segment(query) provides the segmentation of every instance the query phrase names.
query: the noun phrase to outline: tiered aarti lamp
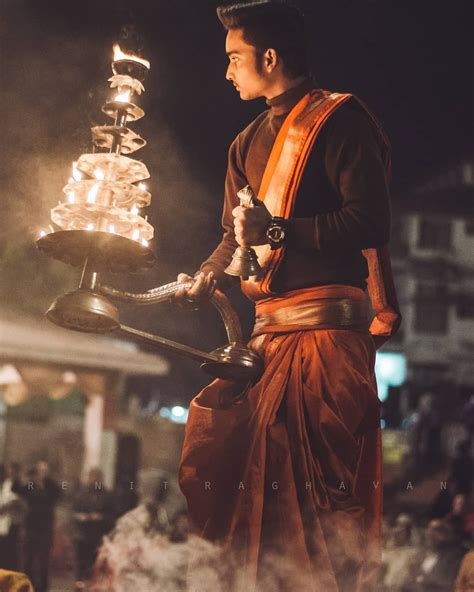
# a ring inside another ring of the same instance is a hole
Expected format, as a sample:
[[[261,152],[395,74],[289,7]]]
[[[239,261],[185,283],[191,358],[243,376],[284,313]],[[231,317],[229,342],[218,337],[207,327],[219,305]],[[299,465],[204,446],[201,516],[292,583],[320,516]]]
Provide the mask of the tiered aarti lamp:
[[[114,124],[92,127],[93,152],[81,155],[73,165],[72,177],[63,189],[66,199],[51,210],[51,219],[54,224],[37,242],[38,248],[50,256],[69,264],[83,267],[79,289],[59,297],[47,312],[48,318],[57,324],[70,329],[92,332],[103,332],[118,330],[124,334],[201,361],[204,369],[217,376],[255,379],[262,368],[257,356],[243,344],[238,318],[224,295],[217,291],[211,300],[221,314],[227,330],[229,344],[209,354],[149,333],[142,332],[120,324],[118,310],[109,298],[141,304],[153,304],[170,299],[183,285],[176,282],[159,287],[143,294],[123,292],[99,284],[98,272],[133,272],[151,267],[154,259],[149,243],[155,230],[139,211],[150,204],[151,196],[143,182],[150,176],[147,168],[143,163],[128,156],[144,146],[146,142],[127,125],[143,117],[145,112],[133,101],[144,91],[143,83],[151,66],[148,61],[133,55],[123,53],[116,44],[112,66],[113,76],[108,79],[115,95],[101,110],[113,120]]]

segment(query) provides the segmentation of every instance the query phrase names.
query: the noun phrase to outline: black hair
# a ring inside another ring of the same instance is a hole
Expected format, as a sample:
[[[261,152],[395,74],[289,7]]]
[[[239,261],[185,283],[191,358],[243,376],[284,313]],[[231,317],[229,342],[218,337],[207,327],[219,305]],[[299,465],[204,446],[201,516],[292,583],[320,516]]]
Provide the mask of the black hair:
[[[246,42],[256,47],[260,54],[271,48],[275,49],[282,60],[285,71],[288,75],[295,78],[309,73],[305,38],[304,21],[304,16],[301,10],[295,5],[283,0],[255,0],[220,6],[217,9],[217,15],[225,30],[242,29],[244,38]]]

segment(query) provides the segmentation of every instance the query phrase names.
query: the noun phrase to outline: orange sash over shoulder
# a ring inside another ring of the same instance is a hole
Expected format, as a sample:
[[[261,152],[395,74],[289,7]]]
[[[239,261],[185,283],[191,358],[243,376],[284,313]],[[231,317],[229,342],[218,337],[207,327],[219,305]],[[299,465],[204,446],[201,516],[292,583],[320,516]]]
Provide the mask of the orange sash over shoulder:
[[[272,215],[287,218],[292,216],[297,192],[310,152],[319,133],[330,116],[343,104],[349,100],[356,100],[368,115],[380,142],[383,158],[388,176],[390,172],[390,149],[388,141],[380,125],[364,104],[351,94],[332,93],[319,89],[311,91],[300,100],[288,115],[277,136],[263,176],[258,198],[263,201]],[[369,267],[368,290],[375,316],[370,328],[378,346],[395,333],[400,324],[401,318],[392,275],[388,245],[378,249],[367,249],[363,251]],[[271,251],[269,244],[255,247],[264,275],[258,280],[254,277],[242,282],[242,290],[251,299],[257,301],[272,296],[271,283],[285,254],[285,247]]]

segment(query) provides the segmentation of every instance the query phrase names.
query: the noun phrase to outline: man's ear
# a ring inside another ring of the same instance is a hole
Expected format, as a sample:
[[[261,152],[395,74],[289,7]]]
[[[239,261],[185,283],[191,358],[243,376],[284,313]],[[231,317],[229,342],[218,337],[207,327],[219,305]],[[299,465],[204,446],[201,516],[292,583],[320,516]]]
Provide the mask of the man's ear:
[[[270,49],[267,49],[264,55],[264,64],[267,71],[269,73],[273,71],[277,65],[278,61],[278,57],[277,52],[272,48],[268,48]]]

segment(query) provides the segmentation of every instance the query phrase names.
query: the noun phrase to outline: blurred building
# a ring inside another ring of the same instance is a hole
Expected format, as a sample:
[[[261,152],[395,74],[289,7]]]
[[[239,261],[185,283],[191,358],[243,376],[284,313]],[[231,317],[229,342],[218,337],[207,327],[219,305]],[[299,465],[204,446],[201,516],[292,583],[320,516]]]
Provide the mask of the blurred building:
[[[402,328],[397,337],[387,345],[390,350],[405,353],[407,361],[408,379],[412,385],[432,390],[442,384],[450,385],[458,391],[472,391],[474,384],[474,210],[474,162],[464,162],[394,200],[392,254],[395,278],[403,315]]]
[[[134,344],[110,337],[79,333],[59,328],[44,319],[40,320],[2,311],[0,320],[0,463],[19,462],[26,468],[41,459],[47,459],[56,478],[75,484],[92,466],[101,466],[106,484],[113,487],[122,478],[134,479],[139,469],[153,467],[166,469],[177,463],[179,446],[182,439],[182,427],[164,420],[159,426],[155,421],[154,430],[144,429],[127,420],[128,411],[124,397],[125,380],[131,376],[149,376],[158,380],[168,373],[168,363],[161,357],[140,351]]]

